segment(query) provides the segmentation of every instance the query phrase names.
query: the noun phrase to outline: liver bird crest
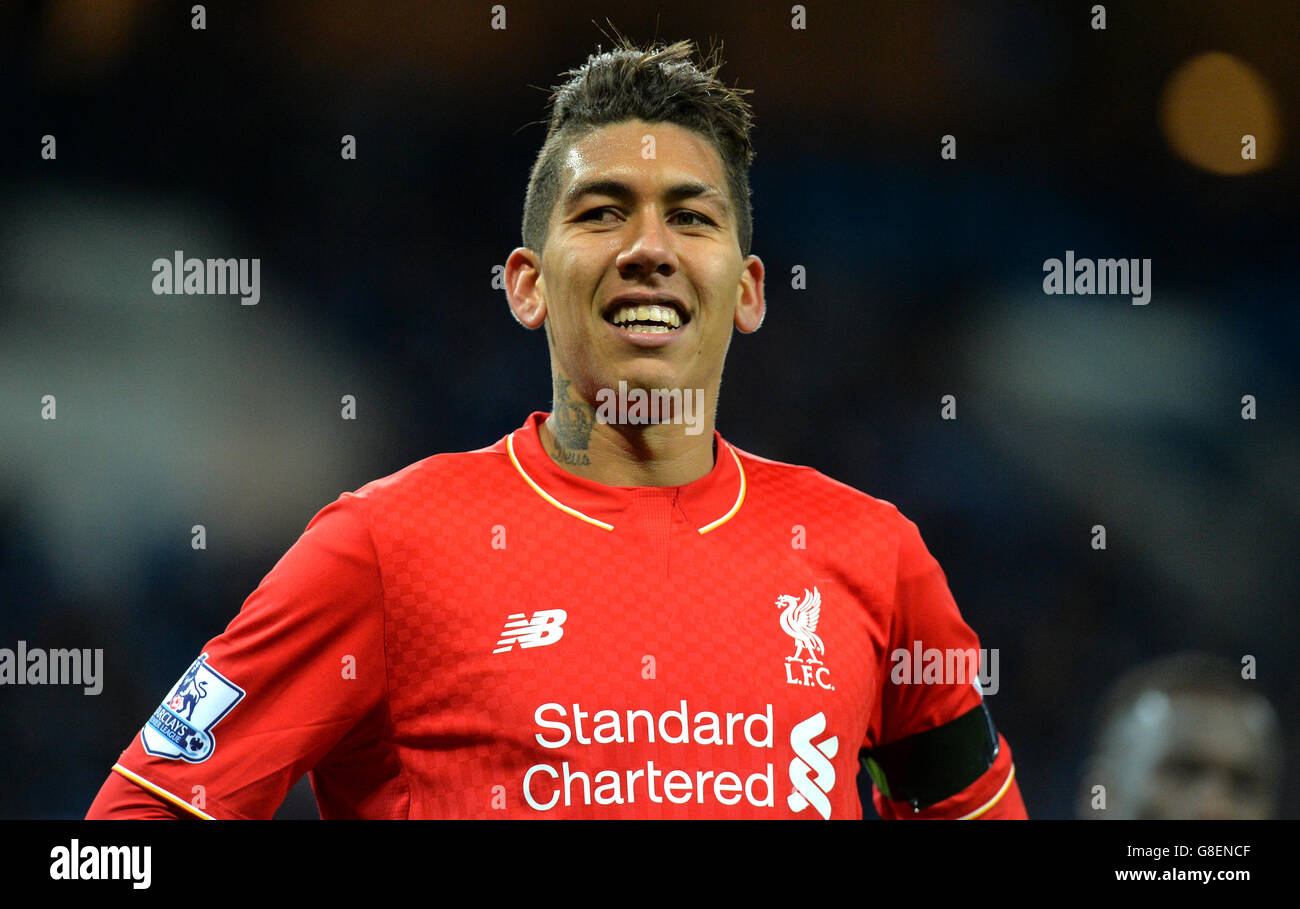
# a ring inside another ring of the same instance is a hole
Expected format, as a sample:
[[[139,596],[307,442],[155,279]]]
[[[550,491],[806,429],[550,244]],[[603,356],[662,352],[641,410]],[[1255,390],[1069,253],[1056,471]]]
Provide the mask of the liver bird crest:
[[[817,652],[825,653],[824,644],[816,632],[820,616],[820,607],[821,603],[819,591],[814,587],[811,592],[805,589],[802,601],[791,595],[779,595],[775,603],[776,607],[785,608],[779,619],[783,630],[794,638],[797,645],[795,655],[786,658],[787,662],[805,662],[800,656],[806,649],[808,656],[806,662],[816,664],[823,663],[817,657]]]

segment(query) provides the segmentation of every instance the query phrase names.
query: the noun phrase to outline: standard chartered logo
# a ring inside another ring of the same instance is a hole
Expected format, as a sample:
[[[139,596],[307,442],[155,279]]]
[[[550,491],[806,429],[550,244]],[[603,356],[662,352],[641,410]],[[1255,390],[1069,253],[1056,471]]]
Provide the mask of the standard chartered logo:
[[[836,774],[830,759],[836,756],[838,749],[838,736],[830,736],[817,745],[812,741],[826,730],[826,718],[821,711],[792,727],[791,733],[791,745],[796,755],[791,761],[789,769],[791,781],[794,791],[787,798],[788,807],[796,813],[802,811],[810,805],[825,819],[830,819],[831,807],[828,794],[835,784]]]
[[[753,807],[775,808],[775,767],[770,761],[758,767],[724,769],[711,760],[709,770],[657,766],[654,759],[641,764],[640,755],[609,767],[592,767],[584,760],[534,764],[523,777],[523,797],[530,807],[541,812],[576,804],[601,806],[651,803],[737,805],[743,800]],[[575,702],[568,707],[555,701],[538,706],[533,719],[541,730],[534,737],[542,748],[553,749],[599,746],[629,746],[665,744],[768,750],[774,748],[773,705],[769,703],[758,713],[691,711],[686,700],[681,698],[678,709],[657,711],[642,709],[592,711]],[[602,753],[612,758],[616,752],[608,750]]]
[[[537,706],[535,742],[542,748],[561,752],[557,760],[532,764],[522,778],[522,795],[529,808],[543,812],[578,806],[598,806],[694,803],[701,806],[777,809],[779,796],[774,762],[763,757],[776,747],[776,720],[772,703],[764,704],[761,712],[694,710],[683,697],[676,708],[593,709],[578,703],[548,702]],[[824,820],[833,812],[829,794],[837,780],[832,760],[838,753],[838,736],[826,736],[827,718],[820,711],[790,728],[790,744],[794,755],[789,764],[792,791],[786,799],[790,810],[798,814],[811,806]],[[717,760],[699,752],[700,746],[720,748]],[[684,746],[679,750],[657,747],[651,760],[645,746]],[[586,758],[585,748],[599,749]]]

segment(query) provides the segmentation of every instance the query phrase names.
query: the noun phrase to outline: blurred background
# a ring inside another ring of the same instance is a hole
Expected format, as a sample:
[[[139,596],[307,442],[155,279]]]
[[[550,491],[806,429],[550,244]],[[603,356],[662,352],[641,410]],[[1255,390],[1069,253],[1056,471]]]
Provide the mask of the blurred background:
[[[718,429],[743,450],[806,465],[894,503],[918,524],[983,646],[1000,650],[1000,689],[987,703],[1015,753],[1019,783],[1031,817],[1074,817],[1106,690],[1123,674],[1157,657],[1190,650],[1258,667],[1250,690],[1274,704],[1279,735],[1262,739],[1282,783],[1229,774],[1232,785],[1264,787],[1270,814],[1298,816],[1300,429],[1296,418],[1300,203],[1300,7],[1289,1],[1108,3],[1102,30],[1090,3],[810,3],[805,28],[791,28],[791,3],[507,3],[501,30],[488,3],[208,3],[201,31],[187,2],[0,3],[0,590],[0,646],[105,648],[103,694],[56,686],[0,689],[0,817],[81,817],[120,751],[208,639],[219,632],[315,513],[339,495],[433,453],[490,445],[551,401],[545,338],[516,325],[491,272],[518,243],[527,172],[542,141],[545,90],[597,49],[606,17],[634,40],[723,40],[726,82],[755,90],[754,250],[767,264],[768,319],[759,333],[734,339],[723,384]],[[179,249],[196,256],[261,258],[262,301],[243,307],[234,296],[154,296],[150,263]],[[1152,297],[1044,295],[1044,260],[1076,255],[1152,259]],[[315,817],[311,793],[300,784],[279,816]],[[940,419],[941,396],[956,396],[957,420]],[[339,419],[344,394],[356,396],[357,420]],[[356,136],[357,159],[340,158],[341,136]],[[206,526],[207,550],[191,549],[192,525]],[[55,395],[58,419],[42,420],[43,396]],[[956,137],[956,159],[940,158],[942,136]],[[807,289],[791,289],[794,267],[807,268]],[[1242,419],[1243,395],[1255,396],[1256,419]],[[57,158],[41,158],[44,135],[55,136]],[[1256,139],[1255,159],[1241,158],[1244,134]],[[1092,548],[1096,524],[1106,527],[1106,550]]]

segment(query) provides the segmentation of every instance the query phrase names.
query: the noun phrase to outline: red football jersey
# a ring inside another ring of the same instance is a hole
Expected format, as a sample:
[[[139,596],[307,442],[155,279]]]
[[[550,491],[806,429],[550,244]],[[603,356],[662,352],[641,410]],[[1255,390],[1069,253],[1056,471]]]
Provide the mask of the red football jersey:
[[[270,818],[296,780],[308,771],[322,818],[861,818],[856,784],[860,751],[943,725],[981,704],[979,682],[891,681],[894,655],[920,648],[974,650],[979,641],[958,613],[941,570],[912,524],[895,507],[808,469],[740,452],[715,433],[715,466],[708,475],[681,487],[609,487],[571,475],[546,454],[537,430],[548,414],[533,413],[522,427],[486,449],[433,456],[342,496],[319,512],[222,634],[210,641],[112,769],[121,777],[194,815],[218,818]],[[886,817],[1025,817],[1006,742],[990,768],[962,792],[919,813],[876,794],[877,809]],[[129,816],[139,806],[111,776],[89,816]]]

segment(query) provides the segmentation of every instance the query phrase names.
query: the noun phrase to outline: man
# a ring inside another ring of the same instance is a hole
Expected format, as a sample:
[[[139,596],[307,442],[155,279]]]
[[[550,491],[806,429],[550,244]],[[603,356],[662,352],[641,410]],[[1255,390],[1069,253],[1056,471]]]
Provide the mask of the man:
[[[1136,667],[1116,681],[1101,703],[1094,750],[1086,763],[1076,807],[1081,819],[1217,819],[1240,820],[1267,819],[1275,817],[1280,794],[1283,749],[1280,721],[1274,708],[1253,680],[1242,679],[1240,667],[1220,657],[1194,652],[1170,655]]]
[[[317,515],[220,637],[212,640],[115,765],[89,816],[267,817],[307,771],[324,818],[861,818],[854,776],[862,753],[877,783],[876,808],[886,817],[1025,817],[1008,746],[991,726],[974,670],[957,678],[892,673],[891,656],[921,648],[978,649],[916,527],[893,507],[816,473],[742,453],[713,431],[715,408],[732,327],[752,333],[764,319],[763,264],[750,250],[748,105],[683,43],[642,51],[627,44],[593,57],[553,96],[550,131],[529,179],[522,246],[506,262],[507,296],[516,318],[528,328],[547,327],[555,404],[489,448],[432,457],[341,497]]]

